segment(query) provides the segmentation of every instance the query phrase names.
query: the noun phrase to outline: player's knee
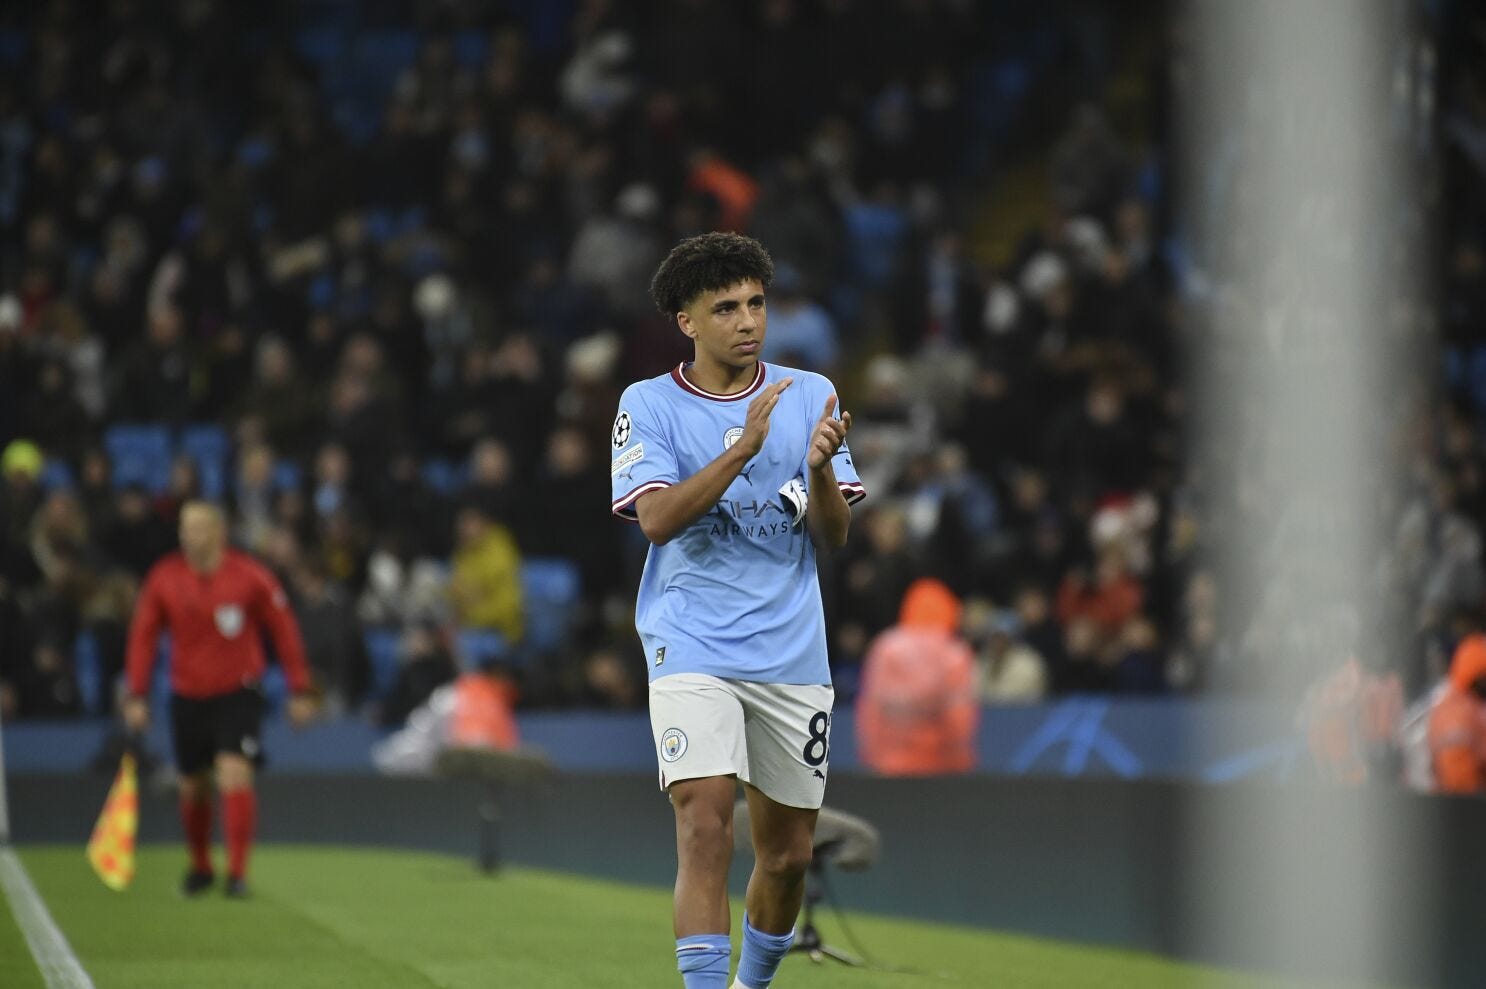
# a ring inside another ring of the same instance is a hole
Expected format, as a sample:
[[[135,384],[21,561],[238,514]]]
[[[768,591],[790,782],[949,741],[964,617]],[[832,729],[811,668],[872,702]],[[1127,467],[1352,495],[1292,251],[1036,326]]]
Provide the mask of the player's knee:
[[[782,847],[758,850],[757,855],[757,866],[762,872],[778,881],[791,882],[802,879],[812,860],[812,847],[810,841],[792,842]]]
[[[179,792],[181,799],[192,803],[204,801],[210,798],[212,789],[210,775],[205,773],[200,773],[183,776],[179,782]]]
[[[218,787],[224,792],[229,792],[251,788],[253,780],[253,768],[251,763],[242,757],[223,755],[216,760],[216,771]]]
[[[698,863],[705,861],[730,861],[732,846],[732,822],[730,814],[720,814],[713,808],[703,805],[694,805],[684,809],[678,808],[678,845],[681,851],[691,862]]]

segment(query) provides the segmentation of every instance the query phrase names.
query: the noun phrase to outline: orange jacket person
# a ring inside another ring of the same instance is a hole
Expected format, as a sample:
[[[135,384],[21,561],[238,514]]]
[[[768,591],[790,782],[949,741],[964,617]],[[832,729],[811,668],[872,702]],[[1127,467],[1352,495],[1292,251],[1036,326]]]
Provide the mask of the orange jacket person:
[[[976,739],[980,711],[975,692],[973,653],[958,635],[962,605],[952,592],[938,580],[920,579],[910,586],[901,605],[899,624],[880,634],[868,648],[857,707],[858,750],[863,763],[880,774],[916,775],[970,771],[976,763]]]
[[[168,630],[172,637],[171,684],[171,737],[181,778],[180,814],[192,862],[181,889],[192,896],[211,888],[215,878],[210,856],[213,770],[222,799],[228,859],[227,896],[246,896],[246,867],[258,816],[252,775],[261,755],[259,743],[263,702],[259,684],[266,665],[259,630],[268,630],[293,693],[287,711],[296,728],[309,720],[316,710],[300,634],[283,589],[271,573],[248,556],[227,547],[225,519],[217,507],[200,501],[187,503],[180,512],[180,552],[163,557],[149,572],[137,602],[129,637],[126,668],[128,695],[121,708],[126,727],[143,732],[151,718],[147,698],[160,631]]]
[[[1461,641],[1453,657],[1447,687],[1429,715],[1428,737],[1437,791],[1447,793],[1479,793],[1486,789],[1486,635],[1472,634]]]

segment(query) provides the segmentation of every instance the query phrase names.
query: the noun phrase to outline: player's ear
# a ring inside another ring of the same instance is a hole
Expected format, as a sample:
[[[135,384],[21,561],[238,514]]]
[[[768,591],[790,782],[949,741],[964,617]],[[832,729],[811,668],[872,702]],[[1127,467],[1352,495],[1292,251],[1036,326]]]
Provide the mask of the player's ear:
[[[691,320],[688,314],[685,310],[677,311],[676,317],[677,323],[682,332],[690,338],[696,339],[696,330],[692,325]]]

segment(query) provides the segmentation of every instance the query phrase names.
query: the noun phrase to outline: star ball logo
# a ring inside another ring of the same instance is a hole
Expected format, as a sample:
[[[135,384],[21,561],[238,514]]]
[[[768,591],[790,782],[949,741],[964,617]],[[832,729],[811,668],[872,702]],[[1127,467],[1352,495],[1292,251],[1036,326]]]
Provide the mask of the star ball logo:
[[[613,447],[619,449],[625,446],[631,434],[632,428],[632,421],[628,412],[621,409],[613,425],[611,438]]]
[[[669,728],[663,734],[661,740],[661,751],[662,759],[668,763],[673,763],[680,759],[685,753],[687,748],[687,736],[678,728]]]

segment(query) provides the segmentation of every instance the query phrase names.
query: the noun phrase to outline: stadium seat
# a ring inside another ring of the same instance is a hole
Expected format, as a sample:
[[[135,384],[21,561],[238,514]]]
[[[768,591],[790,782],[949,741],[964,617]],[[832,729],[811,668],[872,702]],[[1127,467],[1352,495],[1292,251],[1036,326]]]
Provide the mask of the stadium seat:
[[[468,30],[458,32],[454,37],[453,44],[455,59],[462,68],[474,70],[482,67],[488,55],[488,41],[484,32]]]
[[[281,667],[276,664],[271,664],[266,668],[261,683],[261,690],[265,700],[265,712],[271,716],[283,711],[289,692],[287,679]]]
[[[230,437],[221,426],[214,424],[197,424],[184,427],[180,437],[179,452],[189,457],[195,462],[200,479],[203,497],[214,500],[220,499],[225,493],[231,447]]]
[[[493,661],[506,658],[508,653],[507,641],[501,633],[486,629],[464,629],[457,634],[457,648],[460,668],[467,670],[479,668]]]
[[[432,458],[423,463],[421,470],[422,481],[430,488],[441,495],[450,496],[456,494],[463,485],[465,477],[464,467],[444,459]]]
[[[398,651],[400,634],[396,628],[370,627],[364,631],[364,642],[370,670],[369,694],[372,700],[383,700],[390,696],[397,678],[399,663]]]
[[[549,557],[529,559],[523,562],[521,569],[525,623],[525,645],[540,653],[550,653],[562,647],[567,640],[581,594],[581,576],[577,563],[565,558]]]
[[[74,673],[84,714],[99,715],[105,712],[107,695],[101,656],[96,637],[85,628],[76,635],[73,648]]]
[[[296,461],[286,459],[276,463],[273,471],[272,480],[273,486],[276,491],[292,490],[299,488],[302,480],[302,469]]]
[[[73,487],[75,480],[72,470],[66,461],[49,457],[45,462],[38,480],[42,489],[49,492],[58,489],[69,489]]]
[[[172,451],[169,432],[165,425],[149,424],[119,424],[108,428],[104,436],[104,446],[111,462],[114,486],[120,488],[132,485],[141,485],[149,491],[157,494],[165,490],[168,484]]]

